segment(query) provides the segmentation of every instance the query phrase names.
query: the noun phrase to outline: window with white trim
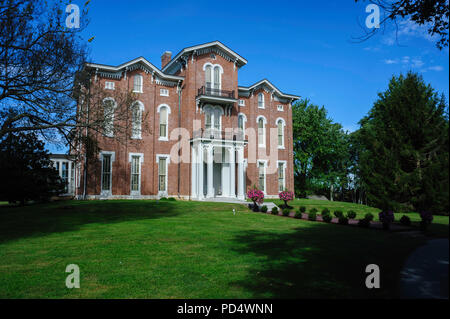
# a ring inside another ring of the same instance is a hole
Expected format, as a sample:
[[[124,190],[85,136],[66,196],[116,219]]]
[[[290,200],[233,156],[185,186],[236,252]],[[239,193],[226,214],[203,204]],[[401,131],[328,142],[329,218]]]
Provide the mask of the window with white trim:
[[[277,122],[278,141],[278,148],[284,148],[284,130],[285,124],[283,120],[282,119],[278,119]]]
[[[285,190],[285,162],[278,162],[278,191],[281,192]]]
[[[162,156],[158,158],[158,191],[161,192],[167,193],[167,176],[168,162],[168,158]]]
[[[169,90],[167,89],[161,88],[160,91],[160,96],[169,96]]]
[[[206,130],[210,130],[214,129],[216,131],[220,131],[221,129],[221,117],[223,113],[223,109],[219,106],[207,106],[204,108],[205,116],[205,128]]]
[[[266,133],[265,120],[263,117],[259,117],[257,121],[258,129],[258,145],[261,147],[265,147],[266,137]]]
[[[104,116],[103,129],[103,133],[105,136],[112,137],[114,134],[114,113],[116,104],[113,98],[106,98],[103,100]]]
[[[258,96],[258,108],[265,108],[264,97],[263,93],[259,93]]]
[[[115,88],[115,83],[111,81],[105,81],[105,89],[112,90],[116,89]]]
[[[238,127],[239,133],[243,135],[245,131],[245,116],[243,114],[239,114],[238,117]]]
[[[259,189],[263,191],[265,194],[266,190],[266,185],[265,166],[265,162],[261,161],[259,161],[258,164],[258,183]]]
[[[139,155],[132,155],[131,158],[131,192],[134,193],[140,193],[141,175],[141,156]]]
[[[139,74],[137,75],[135,75],[134,78],[133,92],[138,93],[143,93],[143,76]]]
[[[110,154],[102,154],[102,161],[101,182],[101,190],[104,191],[111,192],[111,181],[112,173],[111,175],[112,169],[112,155]]]
[[[164,141],[168,141],[168,117],[170,113],[171,113],[170,108],[167,104],[160,104],[157,109],[157,113],[159,113],[159,140]]]
[[[239,106],[245,106],[245,100],[240,99],[239,102]]]
[[[142,126],[142,122],[143,104],[140,102],[134,102],[132,106],[132,133],[131,138],[135,139],[139,139],[141,138]]]
[[[223,72],[221,66],[217,64],[213,65],[209,63],[208,63],[204,65],[205,77],[205,85],[207,94],[220,94],[221,84],[221,76]]]
[[[283,105],[277,105],[277,110],[279,111],[283,111]]]

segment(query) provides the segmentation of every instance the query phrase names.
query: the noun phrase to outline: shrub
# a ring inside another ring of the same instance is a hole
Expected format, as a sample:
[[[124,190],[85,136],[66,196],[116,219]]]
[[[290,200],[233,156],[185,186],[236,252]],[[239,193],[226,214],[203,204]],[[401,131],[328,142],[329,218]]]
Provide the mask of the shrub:
[[[322,220],[327,223],[330,223],[332,221],[332,217],[330,213],[329,213],[325,215],[322,215]]]
[[[370,227],[370,220],[366,218],[364,218],[358,221],[358,225],[359,227],[368,228]]]
[[[169,197],[168,200],[171,201],[176,201],[176,198],[172,197]]]
[[[271,209],[271,213],[275,215],[278,215],[278,208],[276,207],[274,207]]]
[[[302,217],[302,212],[298,211],[297,211],[294,216],[294,218],[299,219],[303,218]]]
[[[390,210],[386,210],[388,211],[381,211],[379,214],[379,220],[382,222],[383,226],[384,229],[387,230],[390,228],[390,224],[394,221],[394,215],[392,211]]]
[[[431,225],[432,219],[433,221],[433,217],[431,213],[432,212],[426,211],[420,211],[419,213],[422,220],[421,219],[420,226],[421,230],[425,231],[427,228],[430,223]]]
[[[372,221],[374,219],[374,215],[371,213],[366,213],[364,219],[369,220],[367,221]]]
[[[247,197],[253,201],[254,205],[258,204],[262,204],[264,199],[264,193],[260,190],[256,188],[252,188],[254,189],[250,189],[247,193]]]
[[[338,222],[339,224],[344,225],[348,225],[348,218],[341,216],[340,218],[339,216]]]
[[[284,207],[289,207],[287,203],[292,200],[294,199],[294,193],[286,190],[279,193],[279,198],[284,201]]]
[[[311,221],[315,221],[317,216],[315,215],[317,215],[316,211],[311,210],[308,215],[308,219]]]
[[[318,210],[315,208],[313,208],[309,211],[312,213],[313,213],[317,214]]]
[[[285,207],[282,211],[283,216],[289,216],[290,213],[290,209],[286,208]]]
[[[404,215],[400,218],[400,222],[402,225],[409,226],[411,225],[411,221],[409,217],[405,215]]]
[[[347,218],[349,219],[353,219],[357,216],[356,212],[355,212],[351,210],[347,212]]]
[[[263,205],[260,210],[261,210],[262,213],[267,213],[268,209],[269,208],[265,205]]]
[[[301,213],[305,213],[306,211],[306,207],[305,206],[301,206],[300,205],[299,210]]]
[[[322,216],[327,215],[331,214],[330,213],[329,209],[328,208],[324,208],[323,210],[322,208],[321,214]]]
[[[343,214],[343,212],[339,210],[335,210],[334,213],[335,217],[339,218],[344,217]]]

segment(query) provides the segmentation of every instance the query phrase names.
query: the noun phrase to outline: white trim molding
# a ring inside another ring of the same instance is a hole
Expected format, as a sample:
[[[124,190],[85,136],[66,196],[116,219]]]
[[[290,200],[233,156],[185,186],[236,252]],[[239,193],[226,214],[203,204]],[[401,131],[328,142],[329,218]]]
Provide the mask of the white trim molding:
[[[158,189],[158,197],[167,197],[168,195],[168,174],[169,176],[168,168],[170,161],[170,155],[168,154],[156,154],[156,163],[158,164],[157,169],[157,173],[158,179],[157,177]],[[160,158],[165,158],[166,160],[166,175],[165,182],[166,190],[164,191],[159,191],[159,162]]]
[[[259,185],[259,166],[261,162],[263,164],[264,172],[264,188],[263,192],[266,196],[267,194],[267,170],[268,160],[266,159],[258,159],[257,161],[258,179],[258,187]]]
[[[266,146],[266,130],[267,122],[266,118],[262,115],[260,115],[256,118],[257,128],[257,132],[258,146],[262,148],[265,148]],[[259,138],[259,120],[262,119],[263,121],[263,142],[262,144]]]
[[[278,149],[285,149],[285,145],[286,127],[286,123],[284,119],[280,117],[278,117],[275,122],[275,124],[277,128],[277,136],[278,134],[278,124],[281,120],[282,124],[282,131],[283,135],[282,140],[282,145],[279,145],[278,142],[278,137],[277,140],[277,145]]]
[[[141,101],[137,100],[132,103],[132,107],[131,108],[133,114],[133,107],[134,108],[137,104],[139,108],[138,118],[139,124],[138,122],[139,126],[140,127],[136,128],[137,133],[135,135],[134,132],[134,125],[136,125],[133,121],[133,115],[132,116],[132,130],[131,139],[142,139],[142,121],[143,113],[145,109],[144,105]]]
[[[278,172],[279,166],[279,164],[283,164],[283,190],[287,189],[286,188],[286,179],[287,161],[285,160],[278,160],[277,163],[277,174]],[[279,189],[278,178],[278,174],[277,175],[277,188],[280,193]]]
[[[171,113],[171,109],[169,105],[167,104],[160,104],[157,108],[157,113],[160,114],[161,114],[160,112],[163,107],[167,109],[167,112],[166,117],[167,115],[166,122],[166,136],[160,136],[160,129],[161,121],[161,117],[159,118],[158,127],[158,136],[159,134],[158,140],[161,141],[168,141],[169,139],[169,116]]]

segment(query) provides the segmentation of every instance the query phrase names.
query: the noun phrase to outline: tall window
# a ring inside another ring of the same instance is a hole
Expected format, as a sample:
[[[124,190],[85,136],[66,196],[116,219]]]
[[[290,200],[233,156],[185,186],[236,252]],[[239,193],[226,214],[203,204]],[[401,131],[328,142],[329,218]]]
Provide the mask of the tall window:
[[[110,98],[107,98],[103,100],[104,115],[103,130],[105,136],[112,137],[114,134],[114,117],[115,103],[114,99]]]
[[[63,162],[62,165],[61,177],[64,185],[64,193],[68,193],[68,181],[69,181],[68,177],[69,167],[69,163],[67,162]]]
[[[264,101],[264,97],[263,93],[259,93],[258,96],[258,108],[265,108]]]
[[[243,134],[244,132],[244,117],[242,114],[238,116],[238,128],[240,133]]]
[[[263,117],[259,117],[257,122],[258,126],[258,145],[262,147],[266,146],[265,145],[265,120]]]
[[[219,90],[220,88],[220,68],[217,66],[215,66],[214,69],[214,89]]]
[[[132,138],[136,139],[140,139],[141,138],[142,124],[142,118],[143,104],[139,102],[135,102],[132,106]]]
[[[103,154],[102,157],[102,174],[101,178],[102,182],[102,191],[111,191],[111,154]]]
[[[143,91],[143,76],[141,75],[135,75],[134,77],[134,81],[133,92],[138,93],[142,93]]]
[[[213,106],[207,106],[204,108],[205,116],[205,129],[208,130],[213,129],[217,131],[221,131],[221,118],[223,111],[221,107],[219,106],[211,107]]]
[[[141,170],[140,167],[140,156],[134,154],[131,158],[131,191],[134,192],[140,192],[140,178],[141,180],[140,174]]]
[[[167,192],[167,182],[166,184],[167,178],[167,158],[163,157],[159,158],[159,169],[158,167],[159,173],[158,172],[159,180],[159,187],[158,185],[159,192]]]
[[[258,179],[259,189],[263,191],[263,192],[267,191],[265,189],[265,163],[263,162],[258,162]]]
[[[279,164],[278,162],[278,191],[281,192],[285,190],[285,166],[284,168],[285,163],[284,162],[280,162]]]
[[[212,77],[211,79],[212,73],[212,66],[208,65],[205,69],[205,84],[208,89],[212,88]]]
[[[283,148],[284,146],[284,122],[282,119],[278,119],[280,120],[277,120],[277,124],[278,138],[278,146],[279,148]]]
[[[170,113],[170,108],[169,106],[165,104],[161,104],[158,108],[157,112],[159,113],[159,140],[166,141],[168,140],[168,117]]]
[[[221,84],[221,79],[222,69],[220,65],[213,65],[209,63],[208,63],[204,65],[205,77],[205,85],[207,89],[207,93],[210,94],[220,94]]]

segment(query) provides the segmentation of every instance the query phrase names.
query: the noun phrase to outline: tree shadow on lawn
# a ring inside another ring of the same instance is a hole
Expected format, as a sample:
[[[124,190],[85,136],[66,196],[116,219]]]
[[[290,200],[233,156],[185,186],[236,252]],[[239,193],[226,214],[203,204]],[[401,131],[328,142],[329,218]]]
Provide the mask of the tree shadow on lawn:
[[[179,214],[176,206],[176,202],[166,201],[148,201],[144,200],[134,201],[110,200],[112,201],[65,201],[43,204],[37,204],[29,206],[17,207],[5,207],[0,209],[0,243],[8,241],[27,237],[42,236],[47,234],[54,233],[78,230],[82,226],[86,224],[97,223],[106,224],[137,220],[172,217]]]
[[[406,238],[397,234],[379,231],[373,231],[347,226],[313,223],[304,227],[297,228],[288,233],[280,233],[256,231],[247,231],[238,235],[234,238],[236,251],[243,254],[253,254],[259,257],[259,262],[254,264],[254,268],[249,270],[248,276],[242,281],[231,283],[252,292],[254,298],[398,298],[398,287],[401,269],[405,260],[412,251],[423,242],[424,238]],[[367,289],[365,285],[366,274],[365,269],[368,264],[376,264],[380,267],[381,275],[381,289]]]

